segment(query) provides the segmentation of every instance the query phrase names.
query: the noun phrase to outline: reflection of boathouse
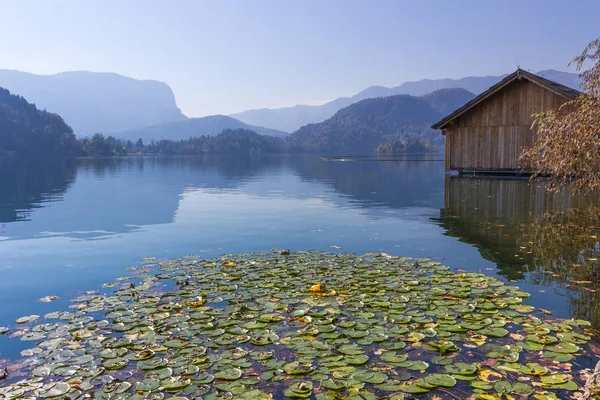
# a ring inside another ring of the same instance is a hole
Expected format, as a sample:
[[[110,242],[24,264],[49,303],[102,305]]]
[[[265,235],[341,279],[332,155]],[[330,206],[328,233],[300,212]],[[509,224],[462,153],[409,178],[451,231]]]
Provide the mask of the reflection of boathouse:
[[[484,258],[496,264],[500,274],[515,280],[525,279],[527,283],[563,290],[569,304],[569,312],[576,317],[591,321],[594,327],[600,328],[600,224],[599,193],[592,193],[585,196],[573,195],[568,189],[557,193],[545,191],[542,181],[531,182],[527,179],[515,178],[452,176],[446,175],[444,207],[435,221],[446,230],[446,234],[476,247]]]
[[[523,149],[533,145],[535,138],[535,132],[531,130],[533,119],[532,114],[557,109],[565,102],[573,99],[579,95],[578,91],[531,73],[519,69],[431,127],[435,129],[441,129],[446,138],[446,170],[489,172],[516,171],[520,169],[519,157]]]
[[[548,214],[563,212],[592,205],[597,196],[574,196],[567,190],[556,193],[546,191],[542,182],[531,182],[527,179],[482,177],[446,176],[444,206],[440,213],[439,223],[447,230],[447,235],[455,237],[478,248],[483,257],[497,264],[504,274],[512,278],[516,278],[515,272],[521,270],[525,264],[533,264],[532,253],[528,253],[529,249],[522,249],[524,236],[533,225]]]

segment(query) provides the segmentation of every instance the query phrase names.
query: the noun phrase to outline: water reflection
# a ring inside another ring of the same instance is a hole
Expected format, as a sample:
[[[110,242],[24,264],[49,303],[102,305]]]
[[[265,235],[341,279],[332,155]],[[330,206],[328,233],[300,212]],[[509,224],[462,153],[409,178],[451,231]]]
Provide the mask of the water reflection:
[[[598,269],[600,224],[599,194],[595,193],[586,195],[574,195],[568,190],[555,193],[546,191],[543,182],[530,182],[526,179],[509,179],[454,177],[447,176],[445,180],[445,201],[439,219],[433,219],[447,230],[446,234],[477,247],[483,257],[498,265],[499,273],[511,280],[517,280],[544,287],[566,298],[570,315],[591,321],[595,327],[600,327],[600,294],[600,273]],[[548,293],[549,304],[553,303],[555,295]]]
[[[600,326],[600,271],[598,261],[600,257],[600,211],[595,200],[595,196],[591,196],[590,204],[577,209],[568,209],[564,211],[550,212],[535,216],[533,223],[524,230],[524,234],[519,239],[520,247],[525,249],[532,254],[534,262],[534,268],[530,273],[529,279],[536,284],[546,286],[558,285],[568,290],[571,314],[590,321],[596,327]]]
[[[120,274],[123,268],[148,255],[181,256],[210,248],[216,256],[222,249],[233,252],[267,250],[273,247],[332,250],[332,245],[342,245],[345,252],[384,251],[399,254],[442,257],[452,267],[503,275],[533,291],[532,304],[547,305],[562,316],[571,315],[587,319],[600,326],[598,255],[600,218],[598,196],[573,196],[569,192],[547,193],[542,184],[520,179],[445,177],[441,161],[387,160],[326,161],[314,156],[260,157],[136,158],[28,162],[21,160],[0,160],[0,265],[6,290],[10,290],[25,268],[36,268],[36,281],[26,284],[31,294],[19,289],[24,299],[45,296],[51,281],[56,287],[80,287],[84,274],[72,274],[64,268],[87,266],[88,289],[99,286],[97,280]],[[5,315],[16,316],[17,310],[5,308]],[[96,271],[109,265],[115,270]],[[5,293],[6,300],[16,294]]]
[[[441,163],[399,161],[377,162],[366,161],[346,162],[328,162],[313,156],[275,157],[224,157],[207,156],[195,158],[127,158],[87,159],[60,161],[5,160],[0,166],[0,222],[8,223],[26,219],[36,209],[35,224],[3,225],[0,237],[19,239],[43,236],[68,236],[80,239],[94,240],[112,234],[132,232],[143,226],[173,222],[181,197],[186,190],[194,189],[237,190],[242,186],[254,196],[267,197],[276,194],[298,199],[323,198],[342,207],[350,206],[368,209],[372,217],[387,216],[386,210],[414,207],[440,208],[443,197],[443,188],[440,184],[443,174]],[[301,186],[292,177],[326,186],[330,191],[324,191],[322,186]],[[48,202],[58,200],[68,189],[70,204],[57,202],[50,208]],[[280,177],[275,186],[272,180],[276,175]],[[69,189],[76,179],[78,184]]]
[[[40,203],[60,200],[62,196],[74,180],[77,169],[77,163],[73,160],[42,160],[25,162],[21,160],[0,158],[0,223],[5,223],[26,220],[31,209],[38,207]]]
[[[313,157],[289,158],[288,163],[299,176],[310,181],[316,181],[329,185],[335,192],[347,196],[362,207],[386,207],[394,209],[402,209],[414,207],[438,208],[442,205],[444,189],[441,184],[444,176],[443,163],[436,160],[421,159],[415,161],[415,157],[410,157],[406,160],[402,159],[381,161],[366,159],[346,162],[321,160]]]

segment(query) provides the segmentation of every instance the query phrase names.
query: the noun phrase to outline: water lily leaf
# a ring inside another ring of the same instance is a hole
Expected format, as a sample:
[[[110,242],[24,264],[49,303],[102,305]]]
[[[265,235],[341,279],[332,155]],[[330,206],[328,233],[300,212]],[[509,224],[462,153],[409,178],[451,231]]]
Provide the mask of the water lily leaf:
[[[306,374],[312,371],[313,367],[310,365],[304,365],[296,361],[294,362],[287,363],[283,366],[283,370],[288,374],[293,375],[299,375]]]
[[[43,386],[35,391],[36,396],[48,399],[61,396],[68,393],[71,388],[68,383],[62,382],[52,382]]]
[[[180,377],[169,377],[160,381],[161,386],[167,391],[178,391],[190,385],[192,380],[188,379],[184,379]]]
[[[560,389],[564,390],[573,391],[578,390],[578,386],[574,381],[570,380],[567,380],[569,381],[559,384],[555,384],[547,386],[544,385],[544,387],[552,388],[553,389]]]
[[[504,380],[502,381],[495,382],[493,386],[494,390],[500,394],[509,393],[512,391],[512,386],[510,382]]]
[[[509,332],[509,331],[503,328],[486,328],[479,330],[479,334],[495,338],[500,338],[508,336]]]
[[[41,316],[37,315],[30,315],[28,316],[24,316],[17,319],[16,322],[18,324],[23,324],[35,322],[39,320]]]
[[[128,360],[124,358],[120,358],[107,359],[103,361],[102,366],[108,370],[117,370],[122,369],[126,367],[128,363]]]
[[[455,386],[457,382],[455,378],[449,375],[443,374],[438,374],[434,373],[434,374],[427,375],[424,379],[425,382],[431,385],[435,386],[439,386],[449,388]]]
[[[516,382],[512,384],[511,394],[512,393],[513,393],[520,396],[527,396],[531,395],[534,391],[532,387],[522,382]]]
[[[258,321],[258,322],[267,323],[271,323],[278,322],[285,319],[285,317],[281,315],[277,314],[269,313],[271,314],[263,314],[259,316]]]
[[[354,344],[349,344],[347,345],[343,345],[338,348],[337,351],[342,354],[347,355],[356,355],[363,354],[364,352],[360,347]]]
[[[405,354],[397,354],[394,352],[386,352],[388,353],[383,353],[380,357],[382,361],[384,361],[388,363],[401,363],[407,360],[408,356]]]
[[[454,374],[463,375],[471,375],[475,374],[477,370],[477,366],[472,364],[458,362],[453,364],[445,365],[444,368],[447,372]]]
[[[549,351],[547,351],[542,354],[546,358],[561,362],[568,362],[572,360],[573,358],[574,357],[569,354],[563,353],[557,353]]]
[[[493,385],[489,383],[476,380],[471,382],[470,381],[470,386],[476,389],[487,390],[492,389],[493,387]]]
[[[576,353],[580,350],[579,346],[576,345],[571,343],[564,342],[560,343],[547,347],[547,349],[555,353],[560,353],[571,354]]]
[[[348,356],[344,358],[344,362],[351,365],[361,365],[366,363],[369,361],[369,357],[363,354],[359,355],[348,355]]]
[[[319,283],[312,286],[308,289],[309,292],[314,293],[323,293],[327,291],[326,286],[323,284]]]
[[[296,382],[292,384],[289,388],[285,389],[284,393],[287,397],[292,398],[306,398],[310,397],[312,393],[313,385],[309,380],[305,382]]]
[[[525,365],[520,367],[518,371],[524,374],[538,376],[545,375],[549,372],[547,368],[539,364],[535,363],[528,363]]]
[[[344,389],[345,386],[342,384],[337,382],[330,378],[322,382],[322,386],[330,390],[338,391]]]
[[[151,391],[155,390],[160,386],[160,382],[158,379],[150,378],[146,378],[141,381],[136,383],[136,390],[139,391]]]
[[[487,369],[482,369],[478,371],[478,376],[481,381],[489,383],[494,383],[498,381],[502,380],[503,376],[501,374],[491,370]]]
[[[227,369],[219,371],[214,374],[215,379],[232,380],[236,380],[242,377],[242,372],[240,369],[236,368],[229,368],[231,369]]]
[[[543,386],[550,386],[559,384],[563,384],[569,380],[568,376],[564,374],[550,374],[552,375],[548,375],[540,377],[540,380]]]
[[[83,355],[81,356],[75,357],[70,359],[68,363],[76,365],[81,365],[89,363],[93,361],[94,357],[91,355]]]

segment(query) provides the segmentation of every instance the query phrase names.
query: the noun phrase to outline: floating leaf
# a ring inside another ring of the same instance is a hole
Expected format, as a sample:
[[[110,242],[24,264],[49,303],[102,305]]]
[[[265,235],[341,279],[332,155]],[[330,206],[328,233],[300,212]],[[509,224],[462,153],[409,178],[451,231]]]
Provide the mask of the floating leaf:
[[[306,398],[310,397],[312,393],[313,385],[309,380],[305,382],[298,382],[294,383],[288,388],[284,392],[287,397],[292,398]]]
[[[27,316],[24,316],[17,319],[16,322],[18,324],[22,324],[34,322],[38,321],[40,317],[39,315],[31,315]]]
[[[438,374],[434,373],[434,374],[427,375],[424,379],[425,382],[431,385],[435,386],[439,386],[449,388],[455,386],[457,382],[455,378],[449,375],[443,374]]]
[[[214,376],[216,379],[231,380],[236,380],[242,377],[242,372],[240,369],[236,368],[229,368],[231,369],[226,369],[215,373]]]

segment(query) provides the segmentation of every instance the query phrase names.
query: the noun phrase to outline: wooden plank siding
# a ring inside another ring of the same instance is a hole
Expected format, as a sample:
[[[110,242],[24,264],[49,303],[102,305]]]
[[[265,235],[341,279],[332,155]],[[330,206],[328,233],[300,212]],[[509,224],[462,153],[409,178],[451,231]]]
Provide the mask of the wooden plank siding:
[[[446,170],[516,170],[521,169],[518,160],[523,148],[533,146],[535,139],[535,133],[530,128],[533,121],[532,114],[559,108],[568,99],[548,89],[526,79],[519,79],[484,100],[476,106],[459,116],[445,129],[446,141]]]

